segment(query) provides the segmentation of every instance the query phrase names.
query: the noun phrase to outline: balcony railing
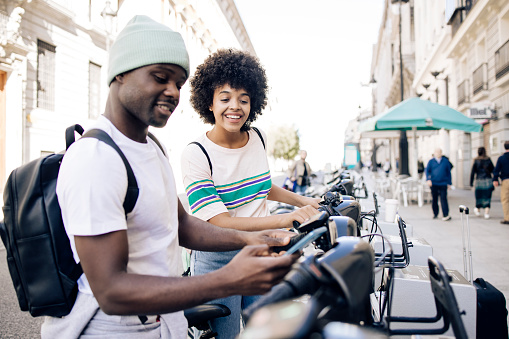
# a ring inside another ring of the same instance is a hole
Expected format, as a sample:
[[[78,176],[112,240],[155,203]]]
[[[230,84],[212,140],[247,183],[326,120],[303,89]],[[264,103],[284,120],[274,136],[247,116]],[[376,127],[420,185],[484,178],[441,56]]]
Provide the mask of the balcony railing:
[[[487,90],[487,67],[486,63],[482,63],[473,73],[473,95],[475,95],[483,90]]]
[[[461,25],[464,21],[469,13],[479,0],[450,0],[446,2],[446,16],[447,24],[452,26],[452,36],[454,36],[458,30]]]
[[[461,104],[469,102],[469,98],[468,93],[469,93],[468,89],[469,85],[468,80],[464,80],[459,86],[458,84],[457,90],[458,102],[458,106],[463,105]]]
[[[477,3],[477,0],[465,0],[465,8],[467,16],[468,14],[476,3]]]
[[[497,80],[502,77],[509,72],[509,40],[502,45],[495,53],[495,66],[496,78]]]

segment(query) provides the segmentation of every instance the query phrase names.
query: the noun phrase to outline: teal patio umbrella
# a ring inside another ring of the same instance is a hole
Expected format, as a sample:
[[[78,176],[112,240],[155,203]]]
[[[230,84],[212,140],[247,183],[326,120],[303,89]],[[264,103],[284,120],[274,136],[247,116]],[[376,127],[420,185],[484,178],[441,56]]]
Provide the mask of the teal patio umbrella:
[[[392,107],[385,112],[362,122],[359,126],[359,131],[362,132],[406,130],[413,130],[415,140],[417,130],[437,130],[441,129],[452,130],[459,130],[467,132],[480,132],[482,129],[482,125],[458,111],[448,106],[442,105],[415,97],[407,99]],[[415,149],[417,155],[417,146],[414,142]]]
[[[482,129],[482,125],[458,111],[450,107],[431,102],[427,100],[423,100],[417,97],[407,99],[392,107],[385,112],[369,119],[363,122],[359,127],[360,132],[391,130],[435,130],[443,128],[449,130],[461,130],[467,132],[480,132]]]

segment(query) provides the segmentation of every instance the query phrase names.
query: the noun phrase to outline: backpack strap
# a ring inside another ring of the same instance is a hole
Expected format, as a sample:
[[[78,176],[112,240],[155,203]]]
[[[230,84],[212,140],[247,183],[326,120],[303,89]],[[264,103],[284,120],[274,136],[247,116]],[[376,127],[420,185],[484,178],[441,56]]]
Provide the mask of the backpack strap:
[[[132,211],[136,203],[139,194],[139,190],[136,179],[134,175],[133,171],[127,159],[124,154],[118,146],[108,134],[102,130],[98,129],[93,129],[86,132],[81,138],[95,138],[109,145],[114,149],[115,149],[123,161],[126,168],[128,181],[128,186],[125,198],[123,205],[126,215]]]
[[[84,131],[83,127],[81,125],[77,124],[67,127],[65,132],[66,144],[66,151],[70,146],[71,144],[75,142],[75,132],[77,132],[81,135],[83,135]]]
[[[189,145],[194,144],[200,147],[200,148],[207,158],[208,161],[211,174],[211,177],[213,172],[212,170],[212,166],[210,158],[206,150],[203,146],[203,145],[198,142],[195,141],[188,144]]]
[[[188,144],[189,145],[194,144],[200,147],[200,148],[207,158],[209,165],[210,171],[212,176],[213,171],[212,170],[212,166],[210,158],[206,150],[203,145],[198,142],[195,141]],[[259,136],[261,141],[264,148],[265,150],[265,143],[261,133],[256,127],[252,127],[252,128],[258,135]]]
[[[261,133],[258,129],[259,128],[253,127],[251,128],[257,133],[260,138],[263,145],[264,149],[266,148],[265,145],[265,143]]]
[[[150,132],[148,132],[148,137],[150,137],[157,145],[161,150],[164,156],[166,156],[166,154],[161,144],[155,136]]]

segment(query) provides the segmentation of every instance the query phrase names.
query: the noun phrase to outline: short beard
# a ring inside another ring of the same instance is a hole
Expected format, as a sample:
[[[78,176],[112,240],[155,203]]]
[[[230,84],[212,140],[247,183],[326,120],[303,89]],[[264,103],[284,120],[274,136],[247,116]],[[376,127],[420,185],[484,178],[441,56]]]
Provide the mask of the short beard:
[[[151,118],[150,118],[148,122],[150,127],[151,126],[152,126],[156,128],[160,128],[165,127],[168,121],[168,120],[163,121],[165,122],[156,121],[155,119]]]

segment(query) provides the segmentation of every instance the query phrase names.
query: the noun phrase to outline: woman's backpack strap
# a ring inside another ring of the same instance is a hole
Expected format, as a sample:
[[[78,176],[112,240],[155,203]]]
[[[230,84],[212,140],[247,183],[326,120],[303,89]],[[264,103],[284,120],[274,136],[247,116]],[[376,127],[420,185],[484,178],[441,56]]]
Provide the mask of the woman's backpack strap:
[[[265,143],[261,133],[258,128],[254,127],[251,128],[257,133],[260,138],[263,145],[264,149],[266,148],[265,145]]]
[[[200,147],[200,148],[205,155],[208,161],[211,174],[212,177],[213,169],[212,171],[212,166],[210,158],[206,150],[203,146],[203,145],[198,142],[194,141],[194,142],[189,143],[189,145],[194,144]]]

